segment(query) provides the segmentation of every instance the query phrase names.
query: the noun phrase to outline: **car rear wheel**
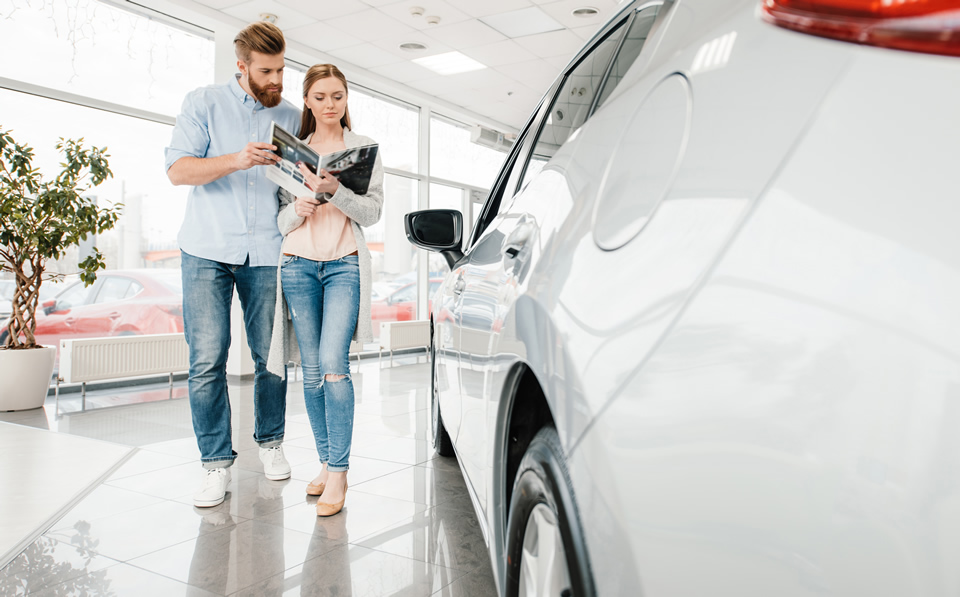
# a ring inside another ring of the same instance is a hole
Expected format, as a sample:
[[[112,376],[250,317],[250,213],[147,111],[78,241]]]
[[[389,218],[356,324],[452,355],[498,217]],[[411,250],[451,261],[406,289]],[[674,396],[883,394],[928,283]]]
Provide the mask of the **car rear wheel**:
[[[507,597],[532,597],[546,595],[561,597],[593,596],[595,592],[580,521],[566,464],[556,430],[552,427],[545,427],[539,431],[530,444],[519,466],[510,501],[507,541]]]
[[[436,451],[440,456],[449,457],[455,455],[451,439],[444,426],[441,414],[439,409],[438,382],[438,369],[436,363],[436,355],[433,331],[433,323],[431,319],[430,330],[430,352],[431,374],[431,399],[433,444]]]

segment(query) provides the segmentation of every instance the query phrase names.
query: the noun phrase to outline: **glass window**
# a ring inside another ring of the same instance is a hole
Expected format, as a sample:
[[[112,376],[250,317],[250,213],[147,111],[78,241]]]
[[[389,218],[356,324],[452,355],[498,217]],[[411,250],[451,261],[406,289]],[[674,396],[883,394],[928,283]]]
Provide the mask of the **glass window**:
[[[214,44],[212,40],[94,0],[75,0],[70,2],[21,2],[0,4],[0,54],[6,57],[0,67],[0,76],[171,116],[178,115],[185,94],[189,91],[214,82]]]
[[[374,337],[379,339],[380,323],[387,321],[400,321],[417,319],[415,297],[409,301],[391,304],[388,297],[401,287],[411,283],[416,293],[417,250],[407,239],[404,227],[404,214],[417,209],[419,190],[419,180],[387,174],[384,181],[385,198],[381,220],[373,226],[364,229],[365,239],[372,258],[372,282],[377,299],[373,300],[371,313]]]
[[[96,302],[97,304],[113,302],[121,300],[127,296],[133,282],[131,279],[120,276],[110,276],[103,279],[100,289],[97,295]]]
[[[583,59],[567,77],[556,96],[539,135],[523,178],[521,188],[535,176],[570,136],[576,130],[588,119],[589,111],[620,38],[623,27],[622,22]]]
[[[430,127],[430,175],[453,181],[460,182],[486,189],[492,185],[508,153],[477,145],[470,140],[470,132],[467,127],[439,118],[431,118]]]
[[[283,86],[282,97],[299,109],[302,109],[304,104],[302,87],[306,71],[287,62],[285,65],[283,73]]]
[[[380,155],[384,166],[417,173],[419,166],[419,108],[389,101],[373,95],[351,84],[348,102],[353,128],[356,133],[373,138],[380,146]]]
[[[124,203],[123,212],[115,228],[90,241],[105,255],[108,269],[142,268],[147,262],[166,267],[179,267],[179,251],[176,238],[184,213],[189,187],[171,185],[163,168],[164,147],[169,143],[172,126],[11,91],[0,89],[0,105],[4,106],[4,125],[18,143],[26,143],[35,149],[34,166],[40,168],[47,178],[58,172],[62,156],[56,149],[58,138],[84,138],[86,146],[108,147],[110,166],[114,176],[92,191],[100,205]],[[73,247],[59,264],[51,264],[50,272],[76,273],[78,249]]]
[[[88,303],[96,286],[84,286],[83,282],[78,282],[61,293],[56,299],[56,310],[65,310],[81,306]]]
[[[598,108],[604,104],[623,77],[636,60],[645,44],[661,7],[656,5],[639,11],[628,32],[616,57],[613,62],[607,79],[603,84],[603,88],[597,104]]]

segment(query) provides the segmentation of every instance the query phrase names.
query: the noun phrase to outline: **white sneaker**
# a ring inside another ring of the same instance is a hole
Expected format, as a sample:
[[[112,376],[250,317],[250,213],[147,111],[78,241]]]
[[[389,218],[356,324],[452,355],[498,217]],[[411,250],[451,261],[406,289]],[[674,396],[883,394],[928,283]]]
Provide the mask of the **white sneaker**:
[[[231,477],[229,469],[224,468],[207,469],[200,488],[194,495],[194,506],[202,508],[207,507],[212,507],[221,504],[225,498],[226,489]]]
[[[291,475],[291,467],[285,458],[283,452],[281,444],[270,448],[259,448],[259,457],[263,464],[265,476],[270,480],[281,480],[288,479]]]

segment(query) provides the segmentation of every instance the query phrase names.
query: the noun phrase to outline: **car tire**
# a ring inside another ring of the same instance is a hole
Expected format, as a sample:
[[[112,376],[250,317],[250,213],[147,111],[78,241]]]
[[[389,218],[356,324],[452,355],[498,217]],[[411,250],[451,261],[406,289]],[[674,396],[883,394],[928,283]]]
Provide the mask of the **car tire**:
[[[0,334],[0,347],[2,347],[6,345],[6,341],[9,334],[8,330],[7,329],[3,329],[3,330]]]
[[[445,428],[439,407],[438,386],[435,344],[433,339],[434,337],[433,323],[431,318],[430,329],[430,347],[431,381],[430,387],[431,393],[432,428],[433,444],[435,450],[440,456],[447,457],[455,456],[453,445],[449,435]]]
[[[565,597],[593,597],[595,590],[580,519],[566,463],[556,429],[551,426],[542,429],[535,435],[522,459],[517,472],[510,501],[507,529],[507,583],[505,595],[509,597],[533,597],[539,595],[555,595]]]

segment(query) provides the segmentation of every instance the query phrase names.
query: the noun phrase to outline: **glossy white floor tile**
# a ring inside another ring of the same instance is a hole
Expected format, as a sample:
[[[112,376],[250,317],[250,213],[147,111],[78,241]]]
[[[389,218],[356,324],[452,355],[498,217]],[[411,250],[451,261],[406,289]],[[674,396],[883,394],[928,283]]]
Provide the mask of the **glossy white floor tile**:
[[[127,455],[132,448],[73,436],[58,434],[10,423],[0,422],[0,497],[0,566],[9,559],[5,556],[39,527],[48,521]]]
[[[492,597],[496,595],[488,554],[457,461],[436,456],[429,442],[428,365],[401,356],[393,368],[366,361],[352,373],[357,394],[354,442],[346,503],[341,514],[321,519],[314,514],[317,498],[305,495],[305,485],[320,471],[315,446],[303,403],[302,381],[289,381],[285,451],[293,470],[290,480],[270,481],[264,477],[253,439],[253,385],[246,383],[230,385],[235,450],[239,453],[224,503],[211,509],[193,508],[192,495],[202,475],[187,399],[148,402],[81,412],[71,396],[61,398],[61,412],[1,413],[0,448],[9,428],[49,438],[90,442],[75,435],[137,446],[135,453],[0,572],[0,595],[179,595],[264,596],[283,595],[376,596],[380,595]],[[115,404],[124,400],[93,396],[87,404]],[[5,509],[15,513],[28,508],[18,502]],[[37,468],[47,470],[50,455]]]

